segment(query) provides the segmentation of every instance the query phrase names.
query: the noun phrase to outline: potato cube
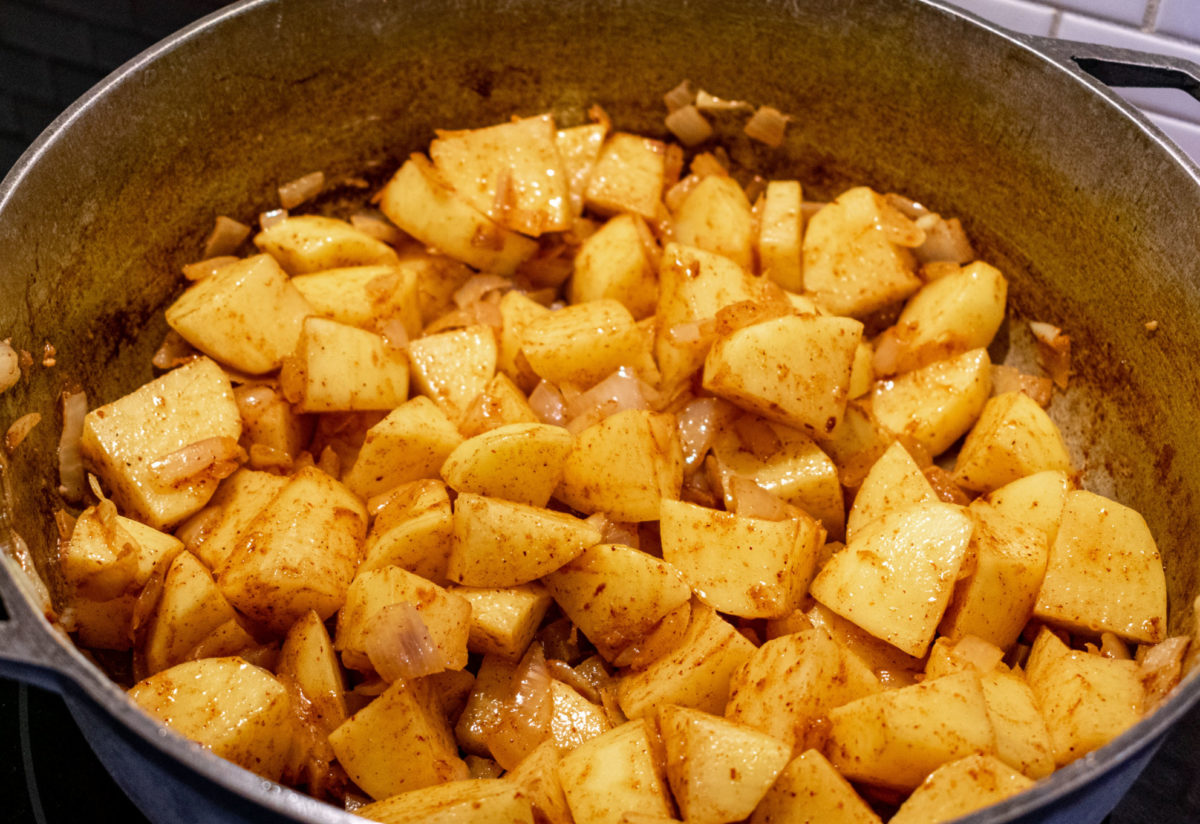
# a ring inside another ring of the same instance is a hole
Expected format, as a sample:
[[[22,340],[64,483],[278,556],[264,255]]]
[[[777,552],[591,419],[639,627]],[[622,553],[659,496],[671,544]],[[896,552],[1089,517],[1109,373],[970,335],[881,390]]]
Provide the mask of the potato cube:
[[[748,272],[753,268],[754,221],[749,201],[739,183],[729,176],[711,175],[702,180],[687,193],[674,216],[674,237],[677,242],[722,255],[732,260]]]
[[[327,734],[344,722],[349,715],[345,698],[345,684],[332,640],[319,616],[312,610],[294,622],[283,643],[276,668],[279,678],[291,678],[311,705],[313,715],[320,729]]]
[[[873,694],[832,709],[829,714],[829,739],[826,752],[831,762],[849,779],[903,791],[913,790],[935,769],[943,764],[971,754],[994,752],[995,738],[978,675],[972,671],[931,679],[915,685]]]
[[[847,517],[846,540],[852,540],[862,528],[890,513],[918,504],[938,502],[939,498],[916,462],[902,444],[894,441],[873,464],[859,487]]]
[[[398,266],[416,271],[416,293],[422,324],[429,324],[455,308],[454,295],[469,280],[477,275],[476,271],[465,264],[427,248],[423,251],[408,251]]]
[[[708,390],[762,416],[800,429],[812,435],[829,435],[843,418],[848,396],[850,375],[855,353],[862,336],[862,324],[849,318],[793,315],[775,318],[743,327],[715,341],[704,361],[703,386]]]
[[[630,721],[586,742],[560,760],[556,769],[571,813],[576,824],[618,824],[624,811],[638,811],[670,816],[671,808],[663,767],[654,753],[643,721]]]
[[[608,138],[593,166],[585,194],[587,206],[602,214],[633,213],[647,219],[655,219],[660,208],[665,172],[665,147],[662,142],[626,133],[614,133]]]
[[[834,555],[819,572],[810,587],[813,598],[877,637],[887,641],[911,656],[924,656],[951,595],[973,530],[973,522],[959,506],[939,502],[918,505],[891,513],[862,529],[844,549]]]
[[[283,359],[296,348],[304,318],[313,313],[313,309],[275,261],[269,255],[258,255],[235,262],[196,282],[165,311],[168,324],[193,346],[225,364],[251,374],[265,373],[278,368]]]
[[[987,402],[991,389],[990,361],[986,349],[974,349],[950,359],[938,361],[890,380],[877,382],[872,395],[872,410],[879,423],[897,437],[903,436],[926,448],[931,456],[938,456],[973,426]]]
[[[450,587],[448,591],[466,600],[471,606],[469,632],[467,647],[470,652],[497,655],[513,661],[519,660],[531,642],[553,600],[550,594],[542,584],[534,582],[513,587],[499,588]]]
[[[466,440],[455,449],[442,466],[441,473],[448,486],[458,492],[469,492],[544,507],[562,477],[564,462],[574,440],[569,432],[560,427],[539,423],[505,425]]]
[[[567,753],[574,750],[587,741],[595,738],[612,729],[612,724],[603,707],[588,700],[573,688],[557,680],[551,680],[550,687],[552,710],[549,725],[551,738],[560,753]]]
[[[891,687],[910,685],[916,681],[923,668],[923,659],[906,654],[892,644],[880,639],[816,601],[802,614],[811,626],[825,629],[843,649],[865,664],[877,677],[882,686]]]
[[[571,209],[573,215],[578,216],[583,212],[586,190],[594,165],[602,150],[607,132],[606,126],[602,123],[590,123],[558,130],[556,138],[568,184]]]
[[[243,468],[238,470],[222,482],[207,506],[183,524],[178,532],[191,536],[187,547],[211,570],[217,568],[233,549],[239,536],[256,515],[263,509],[288,482],[286,477],[266,472],[255,471]]]
[[[509,587],[533,581],[557,569],[600,540],[600,531],[595,525],[570,515],[542,508],[463,492],[457,498],[454,508],[454,541],[448,563],[447,576],[452,581],[470,586],[489,587]]]
[[[580,432],[563,461],[562,479],[554,497],[583,512],[603,512],[618,521],[634,522],[658,520],[660,502],[678,499],[683,482],[683,459],[673,415],[627,408]]]
[[[183,544],[177,538],[117,514],[114,504],[102,501],[99,505],[86,508],[76,520],[70,538],[60,544],[58,556],[59,568],[73,595],[98,600],[113,599],[128,592],[136,593],[147,581],[157,565],[168,561],[183,549]]]
[[[693,602],[690,621],[684,636],[674,650],[656,660],[643,670],[629,671],[618,680],[617,695],[619,706],[628,718],[638,718],[655,712],[660,705],[669,704],[691,707],[715,714],[723,714],[727,703],[732,673],[754,652],[754,645],[712,609],[700,603]]]
[[[235,611],[213,580],[211,573],[191,553],[181,552],[175,556],[167,571],[155,610],[147,628],[143,652],[146,670],[151,674],[165,670],[190,658],[190,654],[211,632],[236,617]]]
[[[1033,615],[1049,623],[1088,633],[1112,632],[1129,642],[1153,644],[1165,638],[1167,609],[1165,573],[1155,541],[1141,515],[1131,508],[1091,492],[1079,490],[1068,493],[1056,539],[1050,548],[1046,570]]]
[[[344,483],[359,497],[369,498],[403,483],[424,478],[436,478],[439,470],[453,450],[463,441],[454,424],[432,400],[422,396],[412,399],[399,406],[367,431],[363,445],[352,467],[343,476]]]
[[[530,392],[540,380],[529,364],[522,350],[525,329],[534,320],[550,313],[549,309],[521,292],[514,290],[506,293],[500,300],[499,307],[502,324],[498,339],[497,368],[506,375],[524,392]]]
[[[923,243],[923,233],[875,192],[864,186],[845,191],[809,219],[803,246],[803,266],[806,293],[833,314],[861,317],[910,296],[923,284],[915,273],[915,260],[910,249]]]
[[[568,299],[573,304],[602,299],[615,299],[625,306],[634,318],[640,319],[653,316],[658,296],[657,277],[645,250],[643,235],[638,223],[640,219],[632,214],[621,214],[609,220],[583,242],[575,258],[573,272],[568,287]]]
[[[497,654],[484,654],[465,705],[457,720],[454,732],[457,741],[464,751],[480,756],[492,757],[488,740],[493,734],[512,695],[512,684],[519,663]],[[547,737],[544,743],[553,743]]]
[[[1046,470],[1011,482],[989,493],[985,499],[992,508],[1010,519],[1021,523],[1044,539],[1047,546],[1052,546],[1056,538],[1067,494],[1072,486],[1066,474],[1060,471]]]
[[[389,321],[399,321],[411,339],[417,337],[423,328],[418,291],[418,274],[421,268],[405,261],[394,265],[359,266],[334,269],[295,276],[291,282],[311,306],[314,315],[379,333]]]
[[[359,265],[391,264],[397,261],[396,252],[390,246],[341,220],[317,215],[300,215],[286,218],[258,234],[254,239],[255,245],[262,251],[272,256],[288,274],[295,275]]]
[[[880,824],[880,819],[866,803],[818,750],[810,748],[795,758],[787,765],[748,820],[750,824]]]
[[[324,620],[341,607],[360,558],[360,549],[366,533],[367,515],[361,501],[344,486],[313,466],[300,470],[244,528],[234,547],[213,573],[219,588],[239,611],[282,635],[299,618],[312,609]]]
[[[295,355],[286,359],[280,374],[280,382],[285,394],[300,413],[390,410],[405,402],[408,396],[409,371],[407,358],[402,350],[389,347],[381,336],[369,331],[322,318],[312,317],[305,320]]]
[[[372,622],[378,620],[386,607],[406,602],[414,608],[425,625],[446,669],[457,670],[466,667],[471,610],[470,601],[397,566],[387,566],[356,575],[346,595],[345,602],[339,613],[335,647],[341,654],[343,664],[348,668],[364,672],[372,672],[374,668],[367,652],[367,640],[373,630]]]
[[[552,383],[590,387],[623,366],[631,366],[638,361],[645,342],[630,312],[618,301],[608,297],[566,307],[532,319],[524,329],[521,350],[535,374]]]
[[[433,400],[446,414],[451,421],[459,421],[468,406],[488,385],[496,372],[498,352],[495,335],[491,327],[484,325],[477,325],[462,329],[429,335],[411,342],[408,350],[412,368],[412,378],[416,389]]]
[[[862,340],[855,351],[854,359],[852,364],[848,395],[852,399],[859,398],[867,394],[872,389],[877,376],[873,364],[875,349],[872,343],[867,340]]]
[[[795,517],[774,521],[746,517],[685,502],[663,500],[660,525],[663,559],[677,567],[703,602],[722,612],[749,618],[779,617],[797,608],[812,577],[818,552],[823,543],[823,531],[815,520],[800,511]]]
[[[515,784],[523,795],[531,801],[538,815],[551,824],[574,824],[558,777],[557,766],[562,757],[552,740],[546,740],[532,751],[503,777]]]
[[[243,384],[234,389],[234,397],[241,415],[243,428],[240,443],[249,454],[249,465],[253,468],[291,468],[302,451],[309,446],[314,428],[312,419],[299,413],[278,390],[262,385]]]
[[[669,783],[684,820],[698,824],[727,824],[745,819],[756,807],[790,759],[790,745],[758,730],[697,710],[667,704],[658,710],[658,719],[667,754],[666,769]]]
[[[1000,760],[990,755],[976,754],[943,765],[934,771],[910,796],[890,820],[889,824],[934,824],[952,820],[1001,801],[1033,786],[1033,781],[1010,767]]]
[[[800,182],[792,180],[768,181],[765,191],[757,241],[759,267],[761,274],[793,293],[802,292],[804,287],[802,264],[802,192]]]
[[[1046,723],[1038,707],[1033,691],[1022,676],[999,669],[981,675],[980,679],[989,715],[996,734],[996,756],[1006,764],[1033,779],[1043,778],[1053,772],[1055,765],[1051,740]]]
[[[534,824],[534,816],[530,801],[513,783],[497,778],[459,780],[403,792],[358,808],[353,812],[360,817],[385,824],[493,824],[498,821],[507,824]]]
[[[954,480],[965,488],[979,492],[989,492],[1022,477],[1043,471],[1071,472],[1071,460],[1061,433],[1044,409],[1023,392],[1013,391],[996,396],[988,400],[974,427],[967,436],[957,457],[954,472]]]
[[[358,569],[359,573],[396,565],[438,584],[446,583],[446,567],[453,540],[453,517],[450,499],[444,484],[436,480],[423,479],[400,485],[388,493],[385,504],[376,514],[364,547],[364,558]]]
[[[329,739],[339,762],[353,781],[372,798],[379,800],[407,791],[468,778],[467,765],[459,758],[452,732],[436,695],[428,684],[419,680],[396,679],[385,692],[356,713],[331,733]]]
[[[145,678],[129,690],[129,695],[138,706],[165,725],[222,757],[271,781],[279,781],[292,741],[291,706],[285,689],[270,673],[239,658],[225,657],[185,662]]]
[[[212,438],[228,438],[236,441],[241,432],[241,422],[229,379],[214,361],[201,357],[167,373],[114,402],[94,409],[85,416],[80,446],[86,468],[98,475],[122,512],[159,530],[176,524],[202,508],[215,493],[219,480],[207,469],[176,484],[161,481],[158,466],[164,458],[192,444]]]
[[[497,373],[481,394],[469,404],[457,425],[463,437],[470,438],[503,426],[540,423],[542,421],[533,410],[524,394],[506,374]]]

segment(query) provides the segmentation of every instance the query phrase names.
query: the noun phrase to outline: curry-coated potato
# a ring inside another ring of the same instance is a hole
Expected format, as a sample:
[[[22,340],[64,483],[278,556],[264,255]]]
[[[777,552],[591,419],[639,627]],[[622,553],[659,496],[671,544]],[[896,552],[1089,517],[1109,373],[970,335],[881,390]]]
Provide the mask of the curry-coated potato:
[[[699,710],[666,704],[658,710],[659,728],[666,748],[666,770],[669,784],[683,819],[696,824],[727,824],[745,819],[753,811],[790,759],[791,745],[760,731]]]
[[[1044,409],[1022,392],[1008,392],[989,399],[972,430],[968,434],[957,457],[954,472],[955,481],[967,489],[986,493],[1025,476],[1044,471],[1071,472],[1071,460],[1061,433]]]
[[[458,780],[414,790],[409,790],[379,801],[359,807],[354,813],[360,817],[385,824],[513,824],[534,824],[535,819],[530,800],[512,782],[497,778]]]
[[[483,655],[463,708],[455,724],[454,733],[456,741],[463,751],[477,756],[492,757],[489,739],[493,736],[508,702],[511,698],[513,681],[519,662],[497,653]]]
[[[291,709],[286,690],[269,672],[233,656],[185,662],[141,680],[129,690],[129,695],[137,705],[170,728],[226,759],[269,780],[279,780],[292,740]]]
[[[938,502],[912,506],[886,515],[861,530],[844,549],[834,555],[814,578],[810,592],[816,600],[881,639],[885,640],[909,655],[922,657],[933,639],[938,624],[949,601],[973,531],[973,521],[956,505]]]
[[[703,384],[706,389],[764,417],[795,427],[814,435],[829,435],[842,419],[849,396],[849,384],[855,353],[862,336],[862,324],[850,318],[788,315],[745,326],[715,341],[704,361]]]
[[[851,368],[848,393],[850,399],[858,398],[867,394],[873,387],[878,376],[873,365],[874,354],[875,350],[871,341],[863,339],[857,346]]]
[[[888,824],[932,824],[949,821],[1005,799],[1033,786],[1033,781],[995,757],[987,754],[975,754],[945,764],[933,771],[902,805]]]
[[[550,682],[550,689],[552,713],[549,723],[550,737],[561,754],[571,752],[585,742],[593,739],[612,729],[613,725],[603,707],[588,700],[572,687],[556,679]]]
[[[545,507],[562,476],[564,461],[575,439],[563,428],[540,423],[527,423],[502,426],[466,440],[453,451],[441,468],[441,473],[448,486],[458,492],[469,492]]]
[[[915,273],[915,260],[910,249],[923,243],[924,233],[876,193],[865,187],[856,187],[844,192],[809,219],[803,245],[804,288],[807,293],[832,314],[863,317],[894,302],[907,298],[919,289],[922,283]]]
[[[557,132],[551,115],[539,115],[472,130],[440,131],[430,145],[429,155],[444,180],[474,208],[509,229],[532,236],[569,229],[572,218],[568,196],[568,183],[557,143]]]
[[[407,401],[394,409],[381,421],[370,428],[355,462],[341,479],[354,493],[363,498],[369,498],[404,483],[425,478],[435,478],[446,459],[463,440],[453,422],[435,403],[425,396],[418,396]]]
[[[276,667],[277,677],[291,678],[309,703],[319,727],[327,734],[345,721],[349,714],[345,696],[346,686],[332,640],[324,624],[315,611],[310,611],[294,623],[283,642]]]
[[[218,585],[227,598],[242,613],[283,635],[294,621],[312,609],[324,620],[341,607],[360,559],[361,548],[366,532],[367,514],[361,501],[345,486],[318,469],[311,467],[300,470],[244,528],[233,548],[213,572]]]
[[[285,395],[301,413],[391,410],[408,399],[409,365],[404,352],[389,346],[382,336],[370,331],[323,318],[309,317],[305,321],[294,355],[285,359],[280,375],[280,383]]]
[[[216,569],[232,551],[239,537],[247,525],[288,483],[288,477],[242,468],[223,480],[207,506],[181,525],[180,534],[191,536],[187,547],[211,570]]]
[[[553,601],[551,595],[543,584],[535,582],[512,587],[486,588],[451,586],[449,591],[467,601],[471,607],[467,647],[470,652],[486,655],[495,654],[516,662],[528,647]]]
[[[1165,576],[1158,548],[1142,516],[1131,508],[1088,491],[1078,490],[1068,493],[1058,531],[1050,548],[1046,570],[1033,614],[1048,623],[1091,634],[1111,632],[1130,642],[1152,644],[1165,638],[1167,605]]]
[[[312,418],[297,411],[280,391],[261,385],[244,384],[234,388],[234,396],[242,418],[243,427],[240,444],[248,453],[248,465],[254,469],[291,469],[310,442],[314,427]]]
[[[665,178],[665,145],[659,141],[631,134],[618,132],[609,136],[593,166],[585,191],[586,205],[597,213],[609,215],[629,212],[650,220],[657,216]]]
[[[996,756],[1011,767],[1033,779],[1039,779],[1053,772],[1055,765],[1052,744],[1046,723],[1033,692],[1023,675],[998,669],[980,675],[980,680],[988,710],[996,735]]]
[[[446,573],[451,581],[469,586],[504,587],[526,583],[554,571],[600,540],[600,530],[593,524],[565,513],[471,493],[461,493],[454,504],[454,539]]]
[[[532,804],[540,816],[550,824],[574,824],[558,775],[557,768],[561,755],[552,740],[548,739],[534,749],[504,776],[505,780],[512,782]]]
[[[876,675],[882,685],[889,687],[909,685],[916,682],[923,668],[923,659],[909,655],[890,643],[875,636],[817,601],[802,613],[812,627],[825,629],[841,647],[861,661]]]
[[[639,228],[640,218],[628,213],[613,217],[584,241],[577,254],[568,288],[568,297],[572,304],[602,299],[614,299],[623,304],[636,320],[653,315],[658,297],[657,277],[646,252],[643,238],[644,224]]]
[[[817,749],[809,749],[801,753],[786,766],[749,819],[749,824],[880,824],[880,818]]]
[[[995,737],[977,672],[964,672],[927,680],[915,685],[873,694],[832,709],[829,713],[829,739],[826,750],[831,762],[850,780],[903,791],[912,791],[935,769],[945,763],[977,752],[992,753],[995,747]]]
[[[504,294],[499,303],[501,326],[498,337],[497,368],[525,393],[531,392],[540,379],[528,362],[522,350],[525,329],[534,320],[550,313],[550,309],[521,292],[513,290]]]
[[[683,460],[673,415],[627,408],[580,432],[564,458],[562,478],[554,497],[583,512],[602,512],[619,521],[638,522],[658,520],[660,502],[678,499],[683,479]]]
[[[645,721],[633,720],[592,739],[562,757],[558,764],[557,773],[572,816],[580,824],[619,824],[622,814],[629,809],[670,816],[672,811],[664,770],[652,748]]]
[[[296,275],[351,266],[396,263],[397,254],[391,247],[342,220],[316,215],[299,215],[285,218],[256,235],[253,242],[260,250],[272,256],[289,275]]]
[[[146,671],[151,674],[167,669],[190,658],[192,652],[208,635],[236,617],[235,611],[213,580],[212,574],[190,552],[180,552],[171,562],[164,579],[161,594],[147,628],[142,652]]]
[[[174,454],[198,442],[222,438],[236,442],[241,432],[241,420],[228,377],[215,362],[203,356],[169,372],[117,400],[94,409],[85,416],[80,446],[85,467],[98,475],[122,513],[159,529],[173,526],[202,508],[215,493],[219,480],[209,468],[175,481],[162,475]]]
[[[444,411],[451,421],[457,422],[473,399],[483,391],[496,373],[498,352],[495,334],[491,326],[475,325],[464,328],[425,336],[410,343],[408,349],[414,387],[424,395],[430,398]]]
[[[804,287],[802,264],[802,187],[797,180],[774,180],[767,183],[763,198],[756,246],[760,273],[792,293],[801,293]]]
[[[847,517],[846,536],[849,542],[866,526],[886,515],[913,505],[939,501],[938,496],[914,459],[901,443],[894,441],[873,464],[859,487]]]
[[[731,176],[711,175],[702,180],[687,193],[674,216],[674,238],[677,242],[722,255],[732,260],[748,272],[753,268],[754,222],[750,203],[742,187]]]
[[[416,298],[422,323],[428,324],[455,308],[454,296],[477,272],[469,266],[431,249],[416,251],[409,249],[398,266],[416,272]]]
[[[421,479],[400,485],[386,493],[375,515],[364,545],[363,559],[356,572],[361,573],[391,565],[399,566],[438,584],[446,583],[445,571],[453,540],[453,518],[451,502],[445,484],[433,479]]]
[[[390,220],[407,233],[451,258],[481,270],[508,275],[536,252],[538,243],[500,225],[470,205],[445,179],[423,155],[413,154],[381,191],[379,207]]]
[[[166,310],[167,323],[194,347],[225,364],[252,375],[273,371],[295,349],[304,319],[314,310],[271,256],[257,255],[228,265],[195,283]]]
[[[107,600],[141,588],[159,563],[169,559],[183,549],[183,544],[175,537],[118,514],[112,502],[103,502],[85,509],[76,520],[69,538],[60,545],[58,557],[65,582],[72,588],[74,595],[95,600]]]
[[[398,321],[411,339],[421,333],[422,320],[418,295],[418,274],[421,267],[408,260],[391,265],[357,266],[326,270],[292,277],[291,283],[304,297],[316,315],[345,324],[379,332],[391,321]]]
[[[632,315],[618,300],[602,298],[560,309],[532,319],[524,329],[521,350],[534,373],[543,379],[556,384],[566,383],[586,387],[593,385],[623,366],[631,366],[641,359],[645,343]]]
[[[470,438],[503,426],[541,423],[541,419],[533,410],[526,396],[506,374],[498,372],[479,395],[467,407],[458,423],[458,428],[464,438]]]
[[[1073,485],[1063,471],[1046,470],[1022,478],[1004,485],[985,496],[985,500],[991,507],[1010,519],[1019,522],[1039,535],[1049,547],[1056,538],[1067,495]]]
[[[603,148],[609,128],[605,123],[599,122],[557,129],[556,141],[568,183],[569,197],[572,214],[578,216],[583,212],[586,189],[594,166]]]

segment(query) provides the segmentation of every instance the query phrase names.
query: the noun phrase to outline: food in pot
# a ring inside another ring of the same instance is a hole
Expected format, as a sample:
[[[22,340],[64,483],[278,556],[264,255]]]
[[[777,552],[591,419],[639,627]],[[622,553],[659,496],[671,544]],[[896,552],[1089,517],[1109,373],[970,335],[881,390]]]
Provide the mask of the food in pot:
[[[1177,683],[1188,640],[1166,638],[1166,585],[1155,541],[1137,512],[1084,489],[1050,415],[1051,381],[991,362],[988,347],[1005,322],[1007,279],[975,255],[959,224],[906,199],[855,186],[825,205],[803,201],[801,181],[745,179],[714,150],[686,157],[681,147],[612,129],[606,118],[564,129],[545,114],[474,130],[441,132],[426,153],[410,156],[365,211],[348,216],[271,211],[245,251],[246,225],[220,217],[187,289],[165,313],[173,333],[156,359],[162,376],[85,416],[78,444],[98,502],[62,522],[61,568],[73,596],[63,621],[86,647],[130,654],[131,698],[165,724],[240,765],[381,821],[633,821],[931,820],[955,816],[1016,793],[1128,729]],[[314,197],[325,179],[312,174],[279,189],[289,209]],[[761,108],[756,129],[775,141],[787,119]],[[675,111],[711,109],[671,92]],[[687,142],[706,140],[691,117]]]

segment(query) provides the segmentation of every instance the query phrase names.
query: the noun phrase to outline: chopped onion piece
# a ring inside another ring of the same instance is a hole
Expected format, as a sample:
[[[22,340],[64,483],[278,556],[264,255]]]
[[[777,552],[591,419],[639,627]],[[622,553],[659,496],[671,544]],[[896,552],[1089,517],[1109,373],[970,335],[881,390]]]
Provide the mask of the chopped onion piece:
[[[685,156],[683,148],[677,144],[673,142],[667,144],[664,159],[663,188],[668,189],[673,186],[679,181],[685,162]]]
[[[512,768],[551,734],[550,723],[553,715],[552,680],[542,645],[534,641],[513,674],[509,694],[500,706],[499,716],[491,729],[485,733],[486,744],[498,763],[507,770]]]
[[[775,108],[768,106],[761,106],[755,112],[744,128],[745,134],[752,139],[757,140],[771,147],[779,147],[783,142],[786,126],[790,118]]]
[[[37,413],[29,413],[17,419],[7,430],[5,436],[5,447],[9,454],[12,454],[29,433],[41,421],[41,415]]]
[[[226,216],[220,215],[216,217],[213,229],[206,240],[202,256],[203,259],[232,255],[251,233],[251,227]]]
[[[602,125],[606,134],[612,131],[612,122],[611,118],[605,110],[598,104],[593,104],[588,110],[587,114],[589,119],[593,122]]]
[[[533,411],[543,423],[566,427],[566,403],[559,389],[548,382],[542,379],[529,395],[529,404]]]
[[[558,659],[547,659],[546,664],[549,672],[553,678],[573,688],[585,698],[593,703],[599,704],[600,700],[599,692],[595,685],[565,662]]]
[[[730,510],[740,516],[772,521],[783,521],[791,515],[788,504],[760,486],[753,479],[731,474],[727,480],[727,487],[731,504]]]
[[[190,281],[201,280],[214,274],[223,267],[241,260],[235,256],[224,255],[204,259],[181,267],[185,278]]]
[[[394,351],[407,351],[409,344],[407,329],[401,320],[393,317],[384,322],[380,328],[379,332],[387,349]]]
[[[925,234],[925,241],[913,251],[920,263],[937,262],[951,262],[964,265],[975,259],[975,253],[958,219],[945,220],[939,215],[931,213],[917,219],[915,223]]]
[[[247,456],[235,439],[227,437],[213,437],[189,444],[180,449],[159,458],[150,464],[151,473],[158,482],[170,486],[196,482],[202,479],[223,479],[235,471],[239,463],[244,462]]]
[[[614,413],[628,409],[638,409],[642,410],[650,408],[648,398],[654,395],[654,390],[637,378],[630,369],[622,367],[586,391],[572,398],[566,407],[566,417],[572,420],[580,416],[595,413],[603,407],[604,411],[600,419]]]
[[[766,420],[752,415],[743,415],[732,425],[742,446],[759,460],[764,461],[778,454],[782,447],[782,443],[776,432]]]
[[[259,217],[259,223],[262,230],[265,231],[282,222],[288,218],[288,211],[285,209],[274,209],[261,213]]]
[[[82,500],[86,491],[83,465],[80,444],[83,430],[84,418],[87,412],[87,398],[83,391],[77,392],[64,392],[62,396],[62,406],[63,426],[57,452],[60,483],[59,492],[66,499],[72,501]]]
[[[1053,383],[1050,378],[1026,374],[1014,367],[1002,364],[993,364],[991,368],[992,386],[992,394],[997,395],[1012,391],[1022,391],[1037,403],[1044,408],[1048,406],[1051,400],[1053,388]]]
[[[663,98],[665,104],[669,112],[673,112],[692,103],[696,95],[694,90],[691,85],[689,80],[684,79],[680,84],[665,94]]]
[[[354,214],[350,218],[351,225],[361,232],[390,245],[399,245],[404,239],[404,233],[387,219],[381,212],[370,210],[365,210]]]
[[[408,601],[383,606],[370,620],[365,631],[364,649],[372,666],[382,679],[390,683],[400,679],[410,679],[433,674],[446,669],[445,661],[419,611]]]
[[[158,369],[169,370],[189,362],[199,356],[199,352],[178,333],[174,329],[170,329],[166,334],[161,345],[152,358],[152,365]]]
[[[325,177],[323,172],[317,171],[302,176],[278,187],[278,192],[281,208],[286,209],[293,209],[318,195],[325,186]]]
[[[12,347],[9,341],[0,341],[0,393],[6,391],[18,382],[21,376],[19,353]]]
[[[663,201],[669,212],[677,212],[690,192],[704,178],[693,172],[669,187],[663,197]]]
[[[698,145],[712,136],[713,128],[695,106],[689,104],[677,109],[666,116],[665,121],[666,126],[684,146],[691,147]]]
[[[980,674],[991,672],[1002,662],[1004,654],[1003,650],[991,643],[973,635],[965,635],[953,644],[952,651],[955,658],[974,667]]]
[[[703,90],[698,90],[695,97],[695,104],[699,109],[709,111],[748,111],[752,109],[752,105],[746,101],[725,99],[710,94]]]
[[[919,203],[901,195],[894,193],[886,193],[884,198],[888,205],[896,209],[910,219],[914,221],[924,216],[932,214],[929,209]]]
[[[1067,388],[1070,371],[1071,343],[1070,337],[1062,334],[1062,330],[1048,323],[1031,321],[1029,325],[1037,343],[1039,364],[1048,374],[1056,386],[1063,390]]]
[[[1119,660],[1130,660],[1132,657],[1126,644],[1116,634],[1109,632],[1102,632],[1101,639],[1100,654],[1107,658]]]
[[[934,464],[924,468],[922,472],[941,501],[965,506],[971,502],[972,498],[955,482],[951,473]]]
[[[1147,712],[1159,705],[1179,682],[1185,670],[1184,660],[1192,640],[1186,636],[1174,636],[1152,646],[1139,647],[1137,658],[1140,669],[1140,678],[1145,691]]]
[[[252,426],[257,423],[268,407],[279,400],[279,396],[272,386],[265,384],[238,387],[233,394],[241,417],[246,424]]]
[[[479,274],[471,277],[458,289],[453,293],[453,301],[460,308],[464,308],[480,300],[490,292],[513,287],[512,281],[508,278],[493,274]]]

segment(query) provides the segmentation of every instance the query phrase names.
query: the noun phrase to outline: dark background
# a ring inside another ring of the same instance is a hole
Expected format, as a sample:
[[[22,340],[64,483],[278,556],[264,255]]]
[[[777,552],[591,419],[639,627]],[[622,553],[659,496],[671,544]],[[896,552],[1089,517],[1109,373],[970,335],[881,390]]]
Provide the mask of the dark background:
[[[4,173],[53,118],[108,73],[169,33],[225,5],[217,0],[0,0],[0,176]],[[0,821],[66,824],[85,820],[134,824],[145,821],[108,777],[57,696],[0,679]],[[1173,734],[1129,796],[1109,819],[1109,824],[1171,824],[1200,821],[1200,708],[1196,709]]]

